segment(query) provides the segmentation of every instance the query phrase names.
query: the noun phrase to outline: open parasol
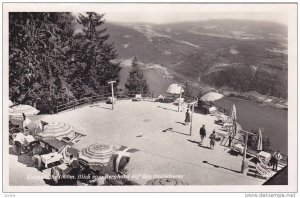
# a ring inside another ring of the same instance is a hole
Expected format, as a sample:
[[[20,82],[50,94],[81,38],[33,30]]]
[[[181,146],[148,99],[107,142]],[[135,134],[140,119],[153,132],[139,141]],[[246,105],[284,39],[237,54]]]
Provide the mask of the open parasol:
[[[97,143],[92,145],[91,145],[86,148],[82,149],[79,153],[79,160],[85,164],[91,166],[104,166],[108,165],[113,154],[116,150],[116,148],[110,145]]]
[[[156,178],[158,179],[153,179],[148,181],[146,184],[147,185],[155,185],[168,186],[183,185],[188,185],[182,181],[178,179],[172,178]]]
[[[207,101],[209,102],[218,100],[224,97],[222,94],[214,92],[210,92],[201,97],[202,102],[203,101]]]
[[[22,125],[23,119],[24,119],[23,114],[23,113],[27,116],[33,116],[39,113],[39,110],[29,105],[16,105],[18,106],[14,106],[9,109],[9,117],[11,122],[16,125]]]
[[[44,139],[48,139],[59,138],[57,139],[70,135],[68,134],[74,133],[74,128],[71,126],[65,123],[55,122],[51,122],[53,123],[48,123],[47,125],[42,128],[44,128],[43,131],[37,134],[38,137]]]
[[[9,101],[9,107],[10,107],[14,105],[12,101],[10,99]]]
[[[181,85],[177,84],[172,84],[168,87],[167,91],[168,93],[175,94],[181,94],[185,91],[184,90]]]

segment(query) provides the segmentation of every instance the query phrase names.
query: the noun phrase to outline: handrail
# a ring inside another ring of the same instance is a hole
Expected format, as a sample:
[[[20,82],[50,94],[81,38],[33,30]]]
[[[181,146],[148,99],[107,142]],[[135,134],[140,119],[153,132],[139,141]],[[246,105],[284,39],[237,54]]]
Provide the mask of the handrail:
[[[56,108],[56,113],[58,113],[58,112],[70,109],[75,109],[76,107],[77,106],[85,104],[93,104],[94,102],[101,101],[105,100],[107,97],[111,97],[111,93],[105,93],[103,94],[95,95],[88,97],[86,97],[79,99],[72,100],[64,104],[57,105]],[[172,97],[174,100],[176,94],[173,94],[165,92],[156,92],[152,91],[148,92],[138,91],[122,91],[124,92],[119,92],[115,93],[115,97],[118,98],[122,99],[124,98],[129,99],[127,98],[132,98],[137,94],[141,94],[147,97],[149,97],[154,98],[159,96],[160,95],[164,95],[168,97]],[[185,96],[182,97],[185,98],[190,99],[189,97]]]

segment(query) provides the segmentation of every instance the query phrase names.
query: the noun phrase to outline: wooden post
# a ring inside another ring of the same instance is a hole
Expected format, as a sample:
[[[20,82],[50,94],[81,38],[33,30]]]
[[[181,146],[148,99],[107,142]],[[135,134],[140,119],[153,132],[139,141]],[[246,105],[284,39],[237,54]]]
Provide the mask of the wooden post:
[[[243,159],[241,168],[241,172],[244,173],[246,168],[248,167],[245,167],[246,161],[247,147],[248,139],[248,135],[249,133],[253,135],[255,135],[254,133],[242,130],[240,132],[246,133],[245,134],[245,144],[244,148]]]
[[[117,81],[111,81],[107,83],[111,85],[112,98],[112,102],[111,100],[112,104],[112,111],[114,108],[114,93],[113,84]]]

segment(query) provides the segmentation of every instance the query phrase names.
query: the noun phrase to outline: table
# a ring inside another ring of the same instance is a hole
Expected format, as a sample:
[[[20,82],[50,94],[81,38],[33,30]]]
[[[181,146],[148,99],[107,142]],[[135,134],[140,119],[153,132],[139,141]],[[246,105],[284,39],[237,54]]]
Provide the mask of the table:
[[[48,168],[48,164],[49,164],[60,161],[62,158],[63,160],[63,158],[62,154],[60,154],[56,152],[55,153],[51,153],[43,155],[41,155],[42,162],[46,163],[45,164],[45,168]]]
[[[263,151],[262,151],[257,154],[257,158],[260,158],[266,161],[267,162],[269,162],[271,158],[271,154]]]
[[[235,144],[233,147],[233,149],[241,153],[242,155],[244,152],[244,146],[243,146],[240,144]]]

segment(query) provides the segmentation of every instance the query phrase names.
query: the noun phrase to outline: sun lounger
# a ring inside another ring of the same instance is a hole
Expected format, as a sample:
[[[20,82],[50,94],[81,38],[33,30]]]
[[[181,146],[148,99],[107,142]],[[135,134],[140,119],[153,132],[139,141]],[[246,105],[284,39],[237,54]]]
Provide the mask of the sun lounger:
[[[244,146],[243,146],[240,144],[236,144],[234,145],[233,146],[233,150],[241,154],[245,153],[244,152]]]
[[[143,99],[141,94],[137,94],[136,93],[135,98],[137,101],[142,101]]]

